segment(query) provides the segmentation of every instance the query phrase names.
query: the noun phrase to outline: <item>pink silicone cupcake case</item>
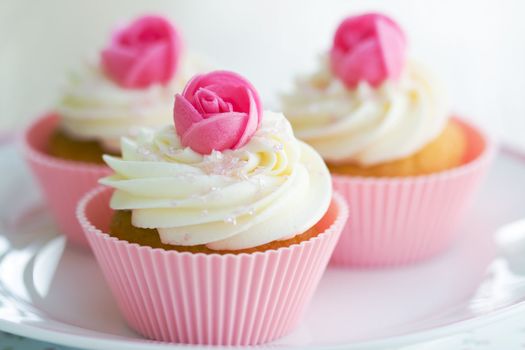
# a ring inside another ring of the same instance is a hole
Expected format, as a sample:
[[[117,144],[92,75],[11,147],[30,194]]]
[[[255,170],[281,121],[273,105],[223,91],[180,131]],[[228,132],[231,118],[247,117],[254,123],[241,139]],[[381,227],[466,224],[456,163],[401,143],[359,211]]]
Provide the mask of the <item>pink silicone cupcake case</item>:
[[[343,195],[349,205],[350,219],[344,228],[331,260],[332,265],[367,267],[390,266],[410,263],[429,258],[446,249],[458,235],[458,226],[492,160],[495,150],[495,145],[483,132],[467,122],[456,119],[464,129],[468,146],[465,164],[453,169],[429,175],[401,178],[369,178],[332,175],[334,189]]]
[[[23,154],[37,180],[42,192],[60,231],[66,235],[69,241],[75,244],[87,247],[87,241],[75,215],[76,206],[79,200],[84,194],[97,185],[100,178],[111,174],[109,167],[65,160],[50,156],[46,153],[49,137],[58,124],[59,118],[56,114],[50,113],[34,121],[25,131],[22,138]]]
[[[322,233],[307,241],[280,249],[239,255],[197,254],[156,249],[116,239],[106,233],[113,211],[108,207],[112,189],[97,188],[85,196],[78,205],[77,216],[84,229],[92,249],[122,313],[130,326],[145,337],[163,341],[190,344],[235,345],[252,345],[271,341],[292,331],[309,302],[325,269],[348,214],[346,205],[340,195],[334,194],[329,210],[316,226]]]

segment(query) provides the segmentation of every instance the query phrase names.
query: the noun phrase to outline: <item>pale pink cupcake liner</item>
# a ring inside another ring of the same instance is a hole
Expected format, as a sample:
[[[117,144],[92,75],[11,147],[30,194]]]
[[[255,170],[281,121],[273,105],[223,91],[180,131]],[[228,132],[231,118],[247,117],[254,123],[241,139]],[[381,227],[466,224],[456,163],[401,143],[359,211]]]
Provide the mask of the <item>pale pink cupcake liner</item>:
[[[100,178],[108,175],[112,172],[107,166],[91,164],[60,159],[47,154],[46,150],[51,133],[58,127],[59,117],[52,113],[39,118],[26,129],[22,137],[22,147],[24,156],[36,178],[60,231],[66,235],[71,242],[83,246],[89,246],[82,229],[76,218],[75,212],[77,203],[82,196],[97,185]]]
[[[147,338],[163,341],[190,344],[229,345],[252,345],[271,341],[292,331],[312,297],[326,266],[347,217],[347,207],[340,195],[335,194],[328,212],[316,226],[322,231],[319,235],[302,243],[279,249],[240,255],[198,254],[156,249],[116,239],[106,233],[113,211],[108,207],[112,189],[98,188],[86,195],[79,204],[77,214],[92,248],[123,315],[132,328]]]
[[[459,234],[458,226],[492,160],[495,150],[495,144],[478,129],[464,121],[457,120],[463,127],[468,140],[468,152],[465,164],[453,169],[429,175],[399,178],[370,178],[332,175],[334,189],[343,195],[348,204],[351,219],[344,228],[331,260],[332,265],[368,267],[387,266],[406,264],[429,258],[445,250]]]

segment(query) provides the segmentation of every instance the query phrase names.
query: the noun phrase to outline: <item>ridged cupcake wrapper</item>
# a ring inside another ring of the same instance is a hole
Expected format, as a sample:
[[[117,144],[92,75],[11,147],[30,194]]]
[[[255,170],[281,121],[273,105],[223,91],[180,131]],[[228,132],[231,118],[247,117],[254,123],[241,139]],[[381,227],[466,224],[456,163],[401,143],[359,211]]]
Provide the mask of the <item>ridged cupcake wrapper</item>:
[[[48,114],[38,119],[26,129],[22,136],[22,146],[23,154],[33,173],[36,178],[41,190],[60,231],[66,235],[70,241],[78,245],[89,247],[75,214],[76,207],[81,197],[90,190],[97,186],[99,179],[110,174],[110,169],[105,166],[64,160],[49,155],[45,152],[51,133],[58,127],[59,117],[54,114]]]
[[[458,226],[492,160],[496,146],[481,131],[466,123],[458,120],[466,132],[468,142],[467,163],[457,168],[430,175],[401,178],[369,178],[332,175],[334,189],[343,195],[348,204],[351,219],[344,228],[331,260],[332,265],[367,267],[389,266],[406,264],[429,258],[445,250],[458,235]]]
[[[77,215],[108,283],[128,324],[139,333],[148,338],[163,341],[190,344],[229,345],[250,345],[264,343],[278,338],[292,331],[310,300],[325,269],[347,217],[347,208],[342,197],[335,193],[329,211],[316,226],[323,232],[314,238],[292,246],[269,251],[235,255],[197,254],[156,249],[116,239],[104,233],[109,224],[112,212],[108,205],[112,190],[99,188],[86,195],[79,204]]]

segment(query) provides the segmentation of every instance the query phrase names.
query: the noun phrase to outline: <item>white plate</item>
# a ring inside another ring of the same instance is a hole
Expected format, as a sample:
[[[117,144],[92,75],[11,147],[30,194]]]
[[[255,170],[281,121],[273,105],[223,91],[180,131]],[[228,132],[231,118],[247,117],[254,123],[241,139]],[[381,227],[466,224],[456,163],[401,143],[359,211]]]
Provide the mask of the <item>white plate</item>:
[[[525,157],[506,151],[499,154],[484,188],[462,226],[463,238],[446,253],[428,262],[404,268],[376,270],[359,270],[329,269],[325,275],[304,320],[294,333],[271,344],[283,348],[307,347],[332,348],[398,346],[466,330],[525,309],[525,221],[520,221],[525,215]],[[145,340],[127,328],[121,317],[92,255],[87,251],[68,246],[62,236],[58,235],[30,175],[12,146],[0,147],[0,196],[1,200],[0,217],[0,330],[59,344],[92,349],[136,349],[147,350],[188,347]]]

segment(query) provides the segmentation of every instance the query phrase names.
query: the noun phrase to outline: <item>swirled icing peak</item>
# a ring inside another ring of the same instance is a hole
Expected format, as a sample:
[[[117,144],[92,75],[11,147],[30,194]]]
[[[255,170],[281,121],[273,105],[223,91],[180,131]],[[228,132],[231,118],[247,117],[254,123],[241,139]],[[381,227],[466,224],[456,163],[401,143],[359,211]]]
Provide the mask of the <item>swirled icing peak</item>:
[[[448,97],[440,81],[424,67],[414,62],[409,63],[398,81],[387,81],[377,88],[373,88],[365,82],[361,82],[356,89],[347,89],[340,80],[333,76],[325,60],[321,61],[320,69],[316,73],[298,79],[295,90],[291,94],[283,96],[283,111],[293,126],[296,135],[314,147],[326,161],[337,164],[346,163],[354,163],[363,166],[370,166],[407,157],[417,152],[441,133],[449,117]]]

